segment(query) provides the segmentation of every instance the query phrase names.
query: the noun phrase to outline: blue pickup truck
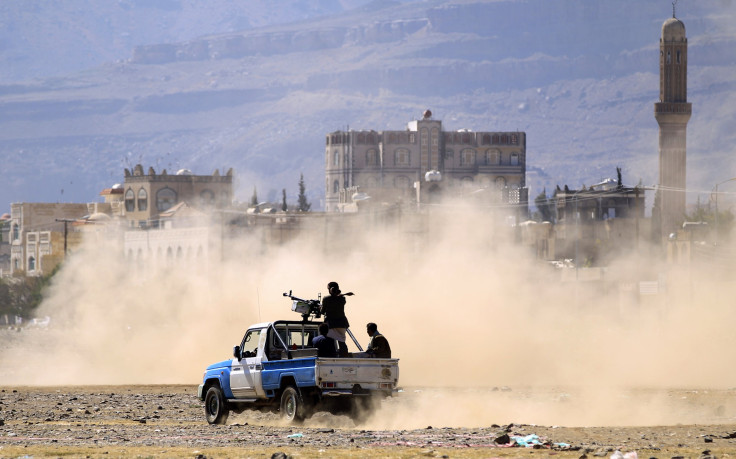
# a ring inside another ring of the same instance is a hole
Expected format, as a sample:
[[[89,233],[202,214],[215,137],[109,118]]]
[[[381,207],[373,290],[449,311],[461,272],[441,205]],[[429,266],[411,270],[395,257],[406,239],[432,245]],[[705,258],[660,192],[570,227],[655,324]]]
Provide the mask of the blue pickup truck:
[[[348,414],[358,422],[371,412],[383,397],[392,396],[397,390],[399,374],[398,359],[364,358],[331,358],[317,357],[317,349],[312,346],[312,339],[318,335],[319,322],[282,320],[256,324],[249,327],[240,344],[234,347],[233,358],[208,366],[198,390],[198,396],[204,402],[207,421],[211,424],[225,424],[231,411],[239,413],[247,409],[258,409],[278,412],[288,421],[297,423],[319,411]]]

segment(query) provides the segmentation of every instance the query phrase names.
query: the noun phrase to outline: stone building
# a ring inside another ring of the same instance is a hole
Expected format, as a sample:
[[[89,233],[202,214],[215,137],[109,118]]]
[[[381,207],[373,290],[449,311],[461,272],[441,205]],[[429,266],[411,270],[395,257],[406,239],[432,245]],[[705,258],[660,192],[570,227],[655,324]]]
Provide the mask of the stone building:
[[[143,228],[159,226],[159,215],[181,202],[187,202],[192,206],[202,210],[222,209],[231,205],[233,194],[232,188],[233,174],[231,168],[223,177],[217,169],[212,175],[195,175],[187,169],[181,169],[174,175],[168,175],[165,169],[158,175],[151,166],[145,175],[141,164],[134,166],[132,172],[125,168],[123,200],[123,210],[129,226]]]
[[[475,132],[468,130],[444,131],[440,120],[435,120],[427,109],[421,119],[409,122],[405,130],[387,131],[361,130],[336,131],[326,135],[325,164],[325,211],[330,212],[341,211],[344,204],[352,204],[349,199],[357,193],[362,199],[369,198],[373,202],[415,202],[417,198],[416,190],[419,185],[424,187],[426,202],[435,202],[445,197],[482,196],[489,203],[511,203],[526,207],[527,197],[525,185],[526,157],[526,138],[524,132]]]
[[[660,236],[665,239],[671,234],[675,234],[685,219],[686,205],[686,130],[692,111],[691,103],[687,102],[687,39],[683,22],[676,18],[673,6],[673,17],[666,20],[662,26],[660,42],[659,66],[660,70],[660,88],[659,101],[654,104],[654,112],[659,128],[659,150]]]
[[[64,258],[64,251],[79,244],[82,237],[81,233],[72,230],[70,223],[79,219],[88,214],[88,204],[64,203],[11,203],[9,234],[10,252],[10,274],[21,271],[29,275],[38,275],[47,274]]]

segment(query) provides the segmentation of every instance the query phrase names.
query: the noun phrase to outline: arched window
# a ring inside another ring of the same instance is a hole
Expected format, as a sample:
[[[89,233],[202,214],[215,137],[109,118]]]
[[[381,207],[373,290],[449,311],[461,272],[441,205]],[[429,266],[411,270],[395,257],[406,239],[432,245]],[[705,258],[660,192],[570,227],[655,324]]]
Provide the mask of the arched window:
[[[208,189],[204,189],[200,194],[200,201],[202,205],[207,206],[211,206],[215,204],[215,193]]]
[[[395,166],[406,166],[410,165],[410,154],[409,150],[404,148],[400,148],[395,151]]]
[[[157,206],[157,210],[160,212],[166,211],[172,207],[177,203],[177,197],[176,193],[173,189],[169,188],[163,188],[157,192],[156,198]]]
[[[338,193],[339,189],[339,181],[337,180],[336,179],[333,183],[333,193]]]
[[[409,188],[410,184],[410,181],[408,177],[404,176],[399,176],[394,179],[394,185],[396,188],[403,189]]]
[[[36,262],[35,257],[31,256],[28,259],[28,271],[35,271],[36,267]]]
[[[135,209],[135,194],[132,189],[128,189],[126,192],[125,197],[125,208],[126,212],[133,212]]]
[[[138,193],[138,210],[141,211],[146,211],[148,202],[147,197],[147,193],[145,189],[141,188]]]
[[[510,156],[510,164],[513,166],[518,166],[519,164],[519,155],[517,152],[513,152]]]
[[[464,149],[461,153],[461,165],[464,166],[473,166],[475,163],[475,151],[471,149]]]
[[[491,149],[486,152],[486,156],[487,164],[490,165],[496,165],[500,164],[500,151],[495,149]]]
[[[378,158],[377,151],[374,149],[369,149],[366,153],[366,165],[370,166],[374,166],[378,164]]]
[[[14,240],[18,240],[19,238],[19,225],[16,223],[14,223],[12,229],[12,239]]]

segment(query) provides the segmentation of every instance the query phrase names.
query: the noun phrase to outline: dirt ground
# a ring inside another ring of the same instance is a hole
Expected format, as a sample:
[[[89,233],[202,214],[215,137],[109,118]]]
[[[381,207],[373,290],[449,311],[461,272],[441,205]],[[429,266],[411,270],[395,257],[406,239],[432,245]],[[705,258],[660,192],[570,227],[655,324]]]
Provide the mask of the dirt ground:
[[[191,457],[397,457],[512,457],[609,458],[618,450],[623,454],[636,452],[638,458],[667,458],[736,457],[736,420],[722,415],[736,391],[669,391],[671,400],[687,400],[690,407],[715,407],[712,424],[701,424],[637,427],[572,427],[512,424],[451,427],[440,425],[396,429],[374,428],[375,422],[357,426],[347,417],[319,413],[302,425],[283,425],[276,414],[256,412],[231,415],[226,426],[211,426],[206,423],[202,403],[196,398],[196,386],[170,385],[143,386],[15,387],[0,387],[0,457]],[[377,415],[378,420],[391,418],[398,409],[422,394],[422,390],[409,390],[386,402]],[[527,447],[515,446],[512,437],[525,437],[532,434],[539,436],[539,445]]]

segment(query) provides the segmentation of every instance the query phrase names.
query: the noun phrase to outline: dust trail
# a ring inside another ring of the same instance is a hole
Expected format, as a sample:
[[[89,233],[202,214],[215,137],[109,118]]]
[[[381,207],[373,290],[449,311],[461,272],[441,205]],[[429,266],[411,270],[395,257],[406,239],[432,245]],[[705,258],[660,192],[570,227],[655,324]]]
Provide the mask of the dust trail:
[[[282,293],[291,289],[299,296],[314,297],[333,279],[357,295],[348,299],[347,312],[355,334],[366,345],[364,324],[372,320],[389,339],[395,355],[401,359],[401,386],[425,389],[394,410],[391,423],[412,423],[422,412],[436,424],[473,425],[507,421],[582,424],[667,421],[654,415],[661,406],[659,396],[637,397],[636,405],[617,395],[628,388],[663,389],[674,387],[727,388],[736,386],[736,337],[729,331],[736,315],[731,303],[736,287],[724,278],[711,278],[711,271],[657,265],[652,256],[621,255],[607,270],[608,284],[563,282],[558,271],[531,257],[530,251],[513,243],[513,232],[488,213],[457,209],[450,214],[440,212],[410,228],[411,215],[396,223],[371,224],[365,231],[304,231],[304,235],[278,247],[262,247],[260,233],[230,241],[227,257],[210,260],[208,271],[185,265],[160,266],[126,261],[118,248],[92,241],[70,258],[58,274],[38,315],[53,317],[50,330],[28,330],[0,352],[0,384],[198,384],[206,364],[226,359],[250,323],[296,317]],[[656,279],[659,272],[668,275],[668,292],[648,301],[637,301],[617,288],[623,281]],[[571,403],[538,403],[487,390],[496,387],[535,387],[540,394],[552,387],[562,387],[555,394],[575,393]],[[458,390],[469,388],[481,391],[468,394]]]

